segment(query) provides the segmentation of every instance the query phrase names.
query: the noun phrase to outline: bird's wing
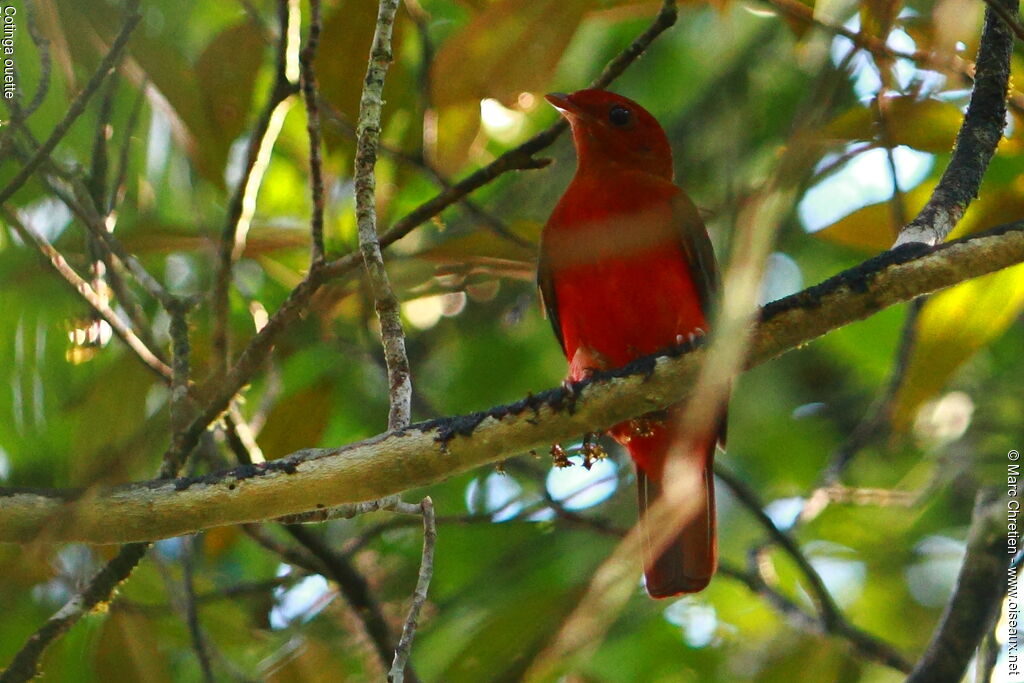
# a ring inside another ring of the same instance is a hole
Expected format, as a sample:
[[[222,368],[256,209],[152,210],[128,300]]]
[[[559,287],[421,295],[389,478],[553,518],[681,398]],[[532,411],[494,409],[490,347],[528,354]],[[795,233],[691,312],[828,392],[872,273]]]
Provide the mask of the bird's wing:
[[[685,193],[681,191],[672,199],[673,220],[679,235],[681,247],[700,300],[701,309],[709,318],[714,310],[720,287],[720,278],[712,244],[697,208]]]
[[[721,286],[719,271],[712,244],[698,209],[684,192],[680,191],[673,199],[673,219],[679,233],[682,250],[700,300],[701,309],[708,319],[715,311]],[[720,416],[717,430],[719,446],[724,449],[727,441],[727,407]]]
[[[538,266],[537,283],[541,304],[557,338],[565,353],[570,352],[566,349],[559,318],[558,307],[553,274],[553,270],[549,261],[545,256],[545,251],[542,244]]]

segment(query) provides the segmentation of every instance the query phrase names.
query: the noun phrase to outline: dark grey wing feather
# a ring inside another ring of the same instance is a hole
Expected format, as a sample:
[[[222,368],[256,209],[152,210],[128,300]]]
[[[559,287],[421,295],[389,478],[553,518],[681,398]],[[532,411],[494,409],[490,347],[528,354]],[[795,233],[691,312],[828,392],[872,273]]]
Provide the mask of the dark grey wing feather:
[[[564,352],[568,354],[563,337],[558,312],[558,307],[555,289],[553,270],[545,257],[545,253],[542,245],[538,265],[537,284],[543,309]]]
[[[720,289],[720,278],[712,244],[697,208],[685,193],[681,192],[673,200],[673,212],[675,223],[680,235],[681,245],[697,290],[702,310],[709,317],[714,311]]]

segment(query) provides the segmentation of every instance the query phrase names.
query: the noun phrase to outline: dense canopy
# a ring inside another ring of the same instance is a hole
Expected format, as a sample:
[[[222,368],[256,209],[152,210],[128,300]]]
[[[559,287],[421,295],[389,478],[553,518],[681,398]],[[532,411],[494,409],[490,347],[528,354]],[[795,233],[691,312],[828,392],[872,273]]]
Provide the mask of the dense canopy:
[[[46,680],[383,680],[389,670],[422,681],[894,681],[967,680],[1002,680],[1016,660],[1008,628],[1008,510],[1017,504],[1012,455],[1023,447],[1024,169],[1021,25],[1014,0],[895,2],[560,0],[248,0],[183,4],[169,0],[20,0],[2,7],[0,150],[0,601],[0,680],[24,680],[38,669]],[[576,167],[571,140],[542,95],[597,83],[641,103],[663,124],[675,153],[675,177],[702,210],[733,297],[733,385],[727,451],[718,455],[720,572],[704,592],[661,602],[644,595],[639,562],[622,543],[636,519],[633,464],[611,439],[591,440],[619,410],[638,414],[680,398],[717,347],[639,368],[652,380],[598,378],[578,399],[562,388],[566,361],[536,298],[535,273],[539,231]],[[307,460],[345,474],[346,488],[288,486]],[[758,306],[796,293],[883,253],[883,257],[766,311],[764,326],[749,339]],[[515,408],[412,428],[402,436],[371,438],[413,423],[487,410],[540,394]],[[152,514],[182,518],[129,518],[119,502],[141,490]],[[917,243],[963,239],[963,244],[933,252]]]

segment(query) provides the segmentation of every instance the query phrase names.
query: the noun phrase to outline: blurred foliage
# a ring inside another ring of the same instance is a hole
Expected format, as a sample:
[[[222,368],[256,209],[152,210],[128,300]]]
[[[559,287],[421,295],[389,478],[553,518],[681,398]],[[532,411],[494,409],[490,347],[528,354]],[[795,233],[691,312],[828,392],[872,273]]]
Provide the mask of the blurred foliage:
[[[829,31],[773,14],[769,3],[683,3],[678,23],[612,86],[645,105],[665,125],[676,153],[677,177],[702,208],[723,256],[740,209],[770,186],[799,199],[781,219],[776,264],[765,285],[775,296],[798,290],[890,246],[900,212],[909,217],[923,204],[946,164],[970,89],[962,70],[858,51]],[[794,533],[850,620],[914,658],[922,651],[953,584],[975,487],[1002,482],[1005,452],[1022,445],[1024,265],[934,295],[924,307],[893,427],[863,449],[842,480],[848,486],[919,493],[914,505],[834,503]],[[239,178],[247,137],[274,81],[275,2],[186,3],[145,0],[142,21],[112,88],[103,88],[58,147],[54,159],[86,177],[99,126],[113,167],[123,151],[127,165],[116,208],[116,235],[175,293],[209,292],[229,194]],[[399,11],[393,64],[386,83],[377,195],[383,228],[440,190],[429,168],[456,180],[555,121],[541,94],[581,88],[646,26],[659,4],[641,0],[421,0]],[[610,443],[615,459],[613,494],[603,500],[581,466],[553,475],[548,461],[522,456],[498,474],[473,471],[405,497],[433,496],[441,521],[434,581],[411,661],[427,681],[516,680],[554,635],[616,539],[558,519],[543,497],[585,489],[565,503],[583,516],[627,529],[635,516],[631,466]],[[535,298],[532,261],[539,229],[574,169],[572,145],[564,135],[550,150],[549,168],[503,175],[471,196],[513,239],[460,203],[396,244],[385,255],[404,307],[419,419],[478,410],[558,384],[565,364]],[[82,302],[12,232],[0,230],[0,386],[0,482],[15,486],[82,487],[150,478],[168,441],[167,392],[117,340],[102,332]],[[826,465],[887,382],[906,315],[900,308],[875,316],[744,375],[735,388],[725,463],[760,493],[778,519],[815,488]],[[864,658],[841,639],[804,631],[735,579],[722,574],[703,594],[654,603],[639,588],[599,649],[572,681],[900,680],[899,673]],[[197,538],[196,590],[218,677],[285,681],[381,680],[383,670],[355,616],[332,586],[309,579],[260,584],[288,572],[281,559],[228,528]],[[373,305],[359,276],[324,286],[305,317],[280,337],[271,360],[246,389],[243,408],[267,457],[362,439],[386,428],[387,397]],[[200,680],[182,610],[182,540],[159,542],[112,604],[78,624],[44,659],[48,681]],[[307,266],[309,199],[305,109],[291,106],[266,171],[245,253],[234,272],[230,330],[236,352],[300,280]],[[326,241],[332,255],[353,249],[352,134],[376,10],[369,0],[327,0],[316,68],[325,105]],[[0,662],[4,662],[112,553],[108,547],[0,547]],[[123,5],[113,0],[35,0],[35,17],[53,55],[48,94],[27,126],[44,140],[95,68],[121,23]],[[983,3],[863,0],[814,9],[822,21],[861,26],[896,49],[970,59],[976,49]],[[415,581],[421,540],[417,522],[380,514],[325,524],[325,539],[352,554],[397,634]],[[981,193],[956,234],[979,231],[1024,215],[1021,95],[1014,93],[1007,133]],[[84,232],[37,176],[9,204],[84,273],[90,260]],[[725,490],[719,501],[722,557],[737,568],[766,534]],[[39,59],[25,26],[25,0],[16,0],[18,81],[28,100],[40,81]],[[887,144],[917,151],[915,179],[894,197],[888,164],[857,163]],[[766,558],[779,591],[812,610],[790,558],[773,551]],[[193,366],[201,379],[211,365],[209,307],[191,316]],[[166,317],[154,301],[140,297],[162,345],[168,342]],[[8,148],[0,159],[0,188],[21,168]],[[767,180],[791,156],[799,167],[773,187]],[[128,124],[143,88],[146,93],[137,127]],[[811,199],[825,181],[845,190]],[[225,589],[254,585],[227,598]]]

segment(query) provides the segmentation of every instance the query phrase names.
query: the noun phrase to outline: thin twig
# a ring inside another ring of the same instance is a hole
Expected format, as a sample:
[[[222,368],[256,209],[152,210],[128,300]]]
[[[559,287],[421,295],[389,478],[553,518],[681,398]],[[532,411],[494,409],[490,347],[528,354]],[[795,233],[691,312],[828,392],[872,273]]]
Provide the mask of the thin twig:
[[[256,524],[244,524],[239,527],[243,532],[257,544],[278,556],[282,561],[299,568],[311,574],[317,574],[325,576],[329,575],[328,571],[321,561],[312,555],[308,550],[290,545],[278,540],[264,526]]]
[[[229,362],[229,294],[233,265],[243,256],[250,224],[255,213],[257,197],[272,151],[291,105],[289,99],[297,90],[297,86],[289,77],[288,63],[290,50],[296,49],[289,44],[290,21],[297,21],[290,11],[289,0],[278,0],[279,35],[276,53],[275,76],[267,100],[258,117],[248,141],[245,164],[230,198],[218,246],[218,256],[214,279],[211,309],[213,320],[212,344],[214,351],[214,377],[221,376]]]
[[[140,85],[125,127],[125,131],[118,156],[117,170],[114,175],[114,179],[110,186],[110,192],[105,207],[99,207],[108,214],[113,211],[123,198],[130,158],[131,141],[138,124],[146,96],[147,82]]]
[[[44,183],[68,208],[85,226],[117,259],[126,270],[131,273],[141,287],[153,298],[163,304],[172,298],[158,280],[145,269],[134,255],[128,252],[107,228],[104,217],[100,213],[100,209],[93,205],[90,191],[78,174],[68,171],[56,163],[49,154],[45,154],[41,163],[47,172],[40,175]],[[26,164],[33,159],[41,148],[35,141],[27,127],[22,123],[17,126],[32,146],[32,153],[23,152],[16,145],[15,150],[23,159]],[[73,196],[51,178],[48,173],[69,185]]]
[[[114,334],[126,344],[143,364],[162,379],[168,381],[172,375],[171,368],[153,352],[149,346],[126,324],[120,318],[95,291],[90,284],[71,267],[61,253],[54,248],[45,238],[33,229],[25,225],[13,211],[3,206],[0,210],[5,219],[26,244],[33,245],[67,284],[73,288],[111,328]]]
[[[917,321],[928,297],[920,297],[909,304],[901,335],[900,341],[888,381],[883,391],[875,400],[868,412],[852,431],[845,441],[834,450],[820,479],[819,485],[826,486],[837,483],[858,453],[866,446],[882,438],[890,432],[895,400],[902,386],[909,368],[916,342]]]
[[[51,80],[51,73],[52,65],[49,40],[40,31],[37,21],[35,4],[35,0],[26,0],[25,7],[27,28],[30,38],[37,50],[39,61],[39,80],[35,94],[27,106],[22,106],[20,89],[15,89],[13,99],[4,98],[13,116],[4,130],[0,130],[0,153],[4,150],[20,123],[28,119],[41,105],[49,91]]]
[[[106,55],[83,89],[72,101],[65,116],[54,128],[46,140],[0,192],[0,204],[5,203],[24,184],[64,137],[77,119],[83,112],[87,104],[122,58],[128,41],[141,18],[138,8],[140,0],[129,0],[125,21]]]
[[[325,542],[302,526],[294,525],[285,525],[284,529],[322,563],[328,577],[336,583],[355,613],[363,624],[374,645],[375,650],[385,670],[391,665],[395,642],[379,605],[372,593],[365,579],[345,557],[333,551]],[[417,679],[408,666],[406,672],[407,680],[412,681]]]
[[[851,624],[845,617],[832,598],[818,573],[790,535],[779,528],[765,512],[763,502],[750,486],[720,465],[715,466],[715,475],[727,484],[737,499],[757,520],[773,539],[795,563],[803,576],[809,589],[808,593],[817,607],[818,619],[824,632],[840,635],[855,644],[859,650],[871,653],[872,658],[905,673],[910,671],[912,665],[895,648]],[[762,577],[759,582],[766,586]]]
[[[818,633],[825,633],[845,640],[851,644],[860,655],[871,660],[905,673],[910,671],[912,665],[889,644],[855,627],[844,621],[831,630],[827,629],[822,621],[807,613],[798,605],[766,582],[757,571],[743,571],[724,562],[719,568],[719,572],[744,584],[749,590],[761,596],[778,611],[803,630]]]
[[[412,601],[399,643],[395,650],[394,657],[388,678],[391,683],[403,683],[408,659],[411,653],[412,643],[419,624],[419,618],[422,607],[426,601],[433,572],[434,555],[437,533],[434,509],[432,499],[428,496],[421,503],[421,513],[423,517],[423,548],[419,573]]]
[[[357,144],[354,179],[360,253],[369,279],[381,328],[381,334],[388,376],[390,405],[388,423],[388,428],[394,430],[403,428],[409,424],[411,416],[412,381],[398,302],[390,283],[383,261],[377,230],[375,165],[380,132],[383,88],[388,67],[393,58],[391,40],[398,0],[380,0],[377,22],[361,98],[357,127]]]
[[[124,186],[129,164],[130,143],[139,119],[145,97],[145,84],[139,90],[131,109],[126,125],[118,156],[117,166],[111,183],[105,197],[96,197],[97,211],[104,216],[108,232],[114,229],[113,219],[115,210],[124,194],[121,190]],[[163,359],[142,306],[124,281],[108,247],[104,243],[100,243],[106,269],[106,279],[117,301],[125,311],[137,334],[156,355]]]
[[[844,619],[820,576],[789,534],[779,528],[764,511],[764,505],[759,496],[745,482],[721,465],[715,465],[715,475],[727,484],[737,499],[755,518],[771,537],[795,563],[807,582],[808,592],[816,606],[822,622],[827,630],[832,631]]]
[[[190,347],[188,339],[187,306],[186,302],[182,302],[169,309],[170,319],[169,333],[172,341],[173,354],[170,404],[172,429],[179,431],[187,424],[186,403],[188,396],[190,365]]]
[[[442,189],[447,190],[453,188],[453,182],[421,154],[412,154],[379,141],[377,150],[400,162],[424,172]],[[484,226],[500,237],[523,247],[534,248],[534,244],[511,231],[500,218],[487,211],[467,196],[463,196],[458,201],[467,211],[471,215],[478,219]],[[323,102],[322,105],[330,121],[345,135],[356,140],[356,129],[328,102]]]
[[[67,631],[98,604],[109,600],[114,589],[128,577],[152,544],[145,542],[128,544],[122,547],[117,555],[97,573],[83,590],[75,595],[37,630],[28,639],[4,671],[0,673],[0,683],[22,683],[30,680],[38,674],[39,661],[48,646]]]
[[[204,680],[208,683],[212,683],[215,679],[210,656],[210,648],[199,620],[194,582],[194,560],[196,541],[196,536],[185,539],[182,558],[183,588],[185,617],[193,648],[196,654]]]
[[[892,182],[892,193],[889,201],[896,233],[907,223],[904,195],[899,183],[895,158],[893,138],[891,132],[887,108],[887,101],[884,96],[885,88],[881,88],[875,96],[873,102],[879,133],[879,137],[885,151]]]
[[[307,115],[307,132],[309,141],[310,183],[312,205],[311,228],[311,259],[314,264],[323,261],[325,252],[323,231],[325,202],[322,163],[322,140],[319,104],[319,95],[314,68],[314,63],[319,42],[321,29],[321,9],[319,0],[310,0],[310,16],[308,37],[300,55],[301,75],[301,87]]]

